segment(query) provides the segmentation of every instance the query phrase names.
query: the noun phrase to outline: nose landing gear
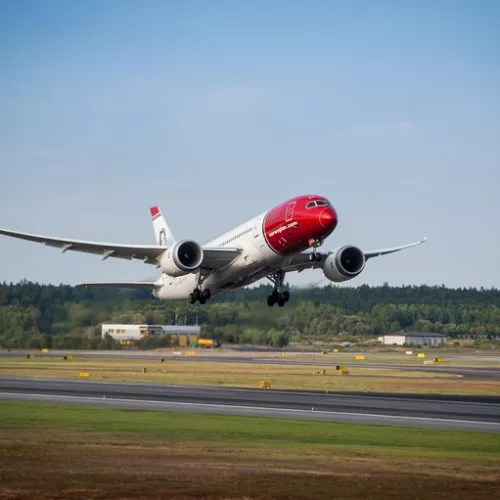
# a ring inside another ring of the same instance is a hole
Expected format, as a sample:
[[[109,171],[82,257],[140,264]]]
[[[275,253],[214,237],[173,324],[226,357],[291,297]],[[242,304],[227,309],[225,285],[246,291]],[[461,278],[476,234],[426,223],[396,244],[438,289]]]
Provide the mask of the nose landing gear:
[[[322,255],[316,251],[317,248],[322,245],[323,241],[320,239],[313,239],[309,240],[309,246],[312,247],[312,251],[309,255],[309,260],[312,262],[320,262],[322,258]]]
[[[312,262],[317,262],[321,261],[322,255],[314,250],[313,251],[313,252],[309,254],[309,260]]]
[[[289,301],[290,297],[289,291],[282,291],[284,278],[285,274],[283,271],[278,271],[278,272],[268,277],[268,279],[274,283],[274,289],[272,293],[267,297],[267,303],[269,307],[273,307],[277,303],[279,307],[284,307],[285,303]]]

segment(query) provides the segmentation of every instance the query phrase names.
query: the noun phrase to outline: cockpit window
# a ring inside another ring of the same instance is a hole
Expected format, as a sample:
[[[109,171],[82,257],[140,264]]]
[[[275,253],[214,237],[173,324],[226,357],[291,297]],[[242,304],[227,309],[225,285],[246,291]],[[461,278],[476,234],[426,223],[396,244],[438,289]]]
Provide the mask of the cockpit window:
[[[318,206],[327,206],[331,207],[331,204],[326,200],[316,200],[314,201],[309,201],[311,202],[307,203],[306,208],[312,208]]]

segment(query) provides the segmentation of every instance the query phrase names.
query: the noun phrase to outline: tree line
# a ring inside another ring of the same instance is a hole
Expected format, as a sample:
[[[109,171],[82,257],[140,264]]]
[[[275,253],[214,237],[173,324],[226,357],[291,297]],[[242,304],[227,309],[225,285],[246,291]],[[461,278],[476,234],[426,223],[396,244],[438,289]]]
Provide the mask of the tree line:
[[[0,283],[0,343],[2,347],[111,349],[119,347],[110,338],[102,339],[100,326],[103,322],[165,324],[200,324],[203,337],[215,337],[225,343],[245,343],[284,346],[296,341],[305,342],[367,339],[391,331],[412,331],[445,333],[449,338],[469,338],[479,340],[500,340],[500,290],[467,288],[452,289],[441,286],[371,286],[348,287],[329,285],[321,287],[291,288],[291,300],[283,308],[266,306],[266,298],[272,289],[265,285],[236,290],[217,295],[204,305],[191,305],[184,301],[163,302],[155,300],[149,292],[103,288],[76,288],[66,285],[45,285],[23,281],[17,284]],[[147,339],[142,347],[161,346],[162,339]]]

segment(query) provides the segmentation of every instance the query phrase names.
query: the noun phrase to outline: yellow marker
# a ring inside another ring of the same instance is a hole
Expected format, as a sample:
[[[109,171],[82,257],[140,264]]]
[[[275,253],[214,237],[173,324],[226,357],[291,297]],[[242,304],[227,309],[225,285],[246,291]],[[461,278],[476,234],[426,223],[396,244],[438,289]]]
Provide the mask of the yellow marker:
[[[357,360],[365,360],[365,356],[363,355],[358,355],[354,358]]]
[[[419,358],[423,358],[425,357],[425,353],[418,353],[417,356]]]
[[[338,353],[340,351],[336,348],[334,348],[333,351],[334,353]]]
[[[89,372],[80,372],[79,375],[82,378],[89,378],[90,375]]]
[[[47,348],[43,348],[42,350],[41,348],[41,352],[46,353],[49,351]]]

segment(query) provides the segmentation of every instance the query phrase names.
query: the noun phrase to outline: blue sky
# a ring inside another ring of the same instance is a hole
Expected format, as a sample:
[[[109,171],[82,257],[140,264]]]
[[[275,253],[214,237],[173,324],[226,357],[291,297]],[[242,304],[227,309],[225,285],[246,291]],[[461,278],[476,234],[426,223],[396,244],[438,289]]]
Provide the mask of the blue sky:
[[[372,261],[352,284],[445,284],[449,286],[500,287],[500,124],[500,3],[495,1],[311,1],[95,1],[2,1],[0,8],[0,227],[56,236],[128,243],[154,243],[148,207],[159,204],[177,238],[190,237],[203,243],[235,225],[294,195],[313,192],[327,196],[339,212],[339,226],[324,246],[331,249],[349,242],[366,250],[406,243],[428,236],[426,245]],[[139,279],[154,277],[156,270],[150,266],[58,251],[32,243],[0,237],[0,280],[17,281],[24,278],[46,283]],[[317,283],[324,278],[320,270],[289,278],[293,284]]]

